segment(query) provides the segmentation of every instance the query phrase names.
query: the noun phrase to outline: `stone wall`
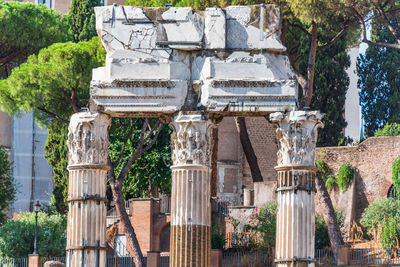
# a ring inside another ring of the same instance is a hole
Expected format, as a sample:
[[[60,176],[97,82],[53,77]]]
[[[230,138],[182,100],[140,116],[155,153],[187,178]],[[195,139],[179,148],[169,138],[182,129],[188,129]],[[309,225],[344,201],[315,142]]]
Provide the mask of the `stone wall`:
[[[348,190],[345,194],[339,193],[337,187],[331,194],[333,205],[338,207],[344,211],[347,218],[351,218],[359,222],[362,213],[367,206],[376,199],[382,198],[387,196],[389,188],[393,184],[392,177],[392,165],[395,159],[400,156],[400,136],[395,137],[373,137],[369,138],[357,146],[347,147],[326,147],[317,149],[317,159],[323,159],[332,169],[336,176],[341,165],[348,162],[352,165],[355,171],[354,179]],[[317,199],[317,211],[322,212],[318,205]],[[351,194],[354,186],[354,196]]]

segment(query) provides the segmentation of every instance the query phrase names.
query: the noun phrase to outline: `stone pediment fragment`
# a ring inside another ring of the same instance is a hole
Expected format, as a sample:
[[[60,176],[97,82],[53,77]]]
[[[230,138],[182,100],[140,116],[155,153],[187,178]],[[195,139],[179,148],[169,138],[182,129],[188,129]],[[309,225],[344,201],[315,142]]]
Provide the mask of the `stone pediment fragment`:
[[[180,110],[194,110],[201,109],[208,112],[226,115],[263,115],[275,111],[285,111],[295,109],[297,101],[297,81],[286,56],[281,54],[286,49],[280,42],[280,11],[275,5],[241,6],[231,6],[224,9],[216,8],[208,8],[204,11],[196,11],[189,7],[151,8],[112,5],[114,6],[96,7],[96,29],[107,52],[106,66],[93,70],[91,89],[91,109],[101,110],[114,116],[158,116],[164,113],[174,113]]]

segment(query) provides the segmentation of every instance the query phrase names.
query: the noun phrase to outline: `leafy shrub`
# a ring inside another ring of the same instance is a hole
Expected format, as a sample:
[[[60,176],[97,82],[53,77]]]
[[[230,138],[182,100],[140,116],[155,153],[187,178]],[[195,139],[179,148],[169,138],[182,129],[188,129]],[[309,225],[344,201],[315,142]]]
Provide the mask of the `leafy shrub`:
[[[375,132],[375,136],[399,136],[400,134],[400,124],[398,123],[387,123],[383,128],[379,129]]]
[[[326,187],[328,191],[332,190],[337,183],[337,179],[332,170],[328,165],[326,162],[321,159],[320,159],[316,161],[316,166],[318,167],[320,174],[321,172],[321,177],[325,183],[325,187]]]
[[[340,168],[338,174],[338,178],[337,180],[338,186],[342,191],[343,192],[347,191],[348,188],[350,183],[354,176],[354,170],[350,163],[344,163]]]
[[[371,237],[376,238],[379,233],[380,229],[382,229],[384,222],[389,220],[391,218],[400,218],[400,200],[395,200],[391,198],[381,198],[383,199],[378,199],[373,202],[366,208],[362,214],[362,217],[360,221],[362,226],[368,229],[368,233]]]
[[[0,224],[6,221],[7,217],[7,210],[10,204],[14,201],[16,189],[15,190],[15,185],[13,177],[11,175],[11,165],[8,159],[8,154],[5,149],[1,144],[0,147]]]
[[[324,219],[322,214],[317,213],[315,217],[315,248],[318,249],[322,249],[330,246],[330,241],[327,226]]]
[[[382,229],[381,238],[381,244],[383,248],[387,249],[391,249],[396,246],[397,247],[399,246],[400,230],[400,217],[389,217],[388,219],[384,221]]]
[[[33,251],[35,226],[35,213],[21,213],[17,219],[8,221],[0,227],[0,257],[13,257],[11,258],[25,257]],[[37,242],[39,254],[46,257],[51,256],[65,256],[66,236],[66,217],[61,215],[51,215],[41,212],[38,215],[38,240]]]
[[[394,162],[392,168],[392,177],[394,186],[397,192],[400,192],[400,155]]]
[[[267,249],[273,247],[275,244],[276,222],[277,206],[277,201],[268,203],[261,208],[257,213],[252,222],[253,228],[255,231],[259,232],[262,240],[262,247]]]
[[[223,249],[225,245],[226,241],[225,238],[225,234],[218,228],[216,228],[212,227],[211,244],[212,249]]]

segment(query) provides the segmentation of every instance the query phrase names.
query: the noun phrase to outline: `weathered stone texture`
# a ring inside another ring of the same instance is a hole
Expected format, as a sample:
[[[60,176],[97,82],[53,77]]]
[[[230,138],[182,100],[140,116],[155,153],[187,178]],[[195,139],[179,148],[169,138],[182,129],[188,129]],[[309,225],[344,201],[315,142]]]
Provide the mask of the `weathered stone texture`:
[[[209,8],[203,12],[196,11],[189,7],[145,8],[113,5],[104,7],[96,7],[96,29],[107,52],[106,66],[94,70],[91,86],[92,109],[97,109],[115,116],[142,116],[147,115],[156,116],[162,113],[173,113],[179,110],[194,110],[199,107],[211,113],[222,113],[254,115],[260,113],[261,115],[275,111],[285,111],[295,109],[297,100],[297,81],[287,58],[283,53],[286,49],[280,42],[280,13],[278,8],[272,5],[262,6],[230,6],[224,10],[217,8]]]

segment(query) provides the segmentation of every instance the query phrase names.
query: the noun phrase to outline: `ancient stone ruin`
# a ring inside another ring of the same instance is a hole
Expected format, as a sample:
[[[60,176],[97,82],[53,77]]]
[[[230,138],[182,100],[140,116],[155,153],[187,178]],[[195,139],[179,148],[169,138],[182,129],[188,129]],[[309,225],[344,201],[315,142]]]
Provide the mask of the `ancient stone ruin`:
[[[223,116],[264,116],[276,125],[279,146],[277,171],[279,180],[276,257],[277,266],[314,266],[314,205],[315,147],[321,115],[314,111],[297,111],[297,80],[284,53],[286,48],[280,42],[281,19],[279,9],[273,5],[245,6],[231,6],[224,9],[210,7],[204,11],[195,11],[191,8],[144,8],[114,5],[96,8],[96,28],[107,53],[106,66],[93,70],[90,111],[74,114],[71,119],[68,140],[69,152],[69,203],[67,249],[67,267],[96,266],[104,267],[106,263],[105,239],[106,225],[106,191],[108,132],[112,117],[162,117],[173,129],[171,140],[173,166],[172,171],[171,238],[170,266],[210,266],[211,236],[210,188],[211,129],[217,126]]]

